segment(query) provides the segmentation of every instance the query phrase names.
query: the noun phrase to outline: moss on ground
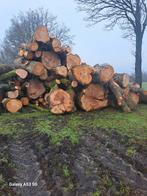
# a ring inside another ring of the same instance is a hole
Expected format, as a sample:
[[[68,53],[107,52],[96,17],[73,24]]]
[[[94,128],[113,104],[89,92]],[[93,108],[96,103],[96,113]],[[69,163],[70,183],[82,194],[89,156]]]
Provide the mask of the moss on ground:
[[[8,135],[12,136],[16,136],[30,130],[38,131],[47,134],[51,139],[53,143],[58,144],[64,139],[67,138],[74,144],[78,142],[82,133],[84,133],[93,129],[96,130],[96,128],[104,128],[108,133],[117,132],[123,136],[127,136],[132,141],[138,141],[144,144],[147,139],[147,105],[139,105],[136,111],[126,114],[118,110],[110,108],[105,109],[100,111],[88,112],[76,112],[71,114],[61,115],[57,116],[53,115],[47,111],[36,111],[35,109],[28,113],[27,109],[22,112],[16,114],[4,113],[0,114],[0,134]]]

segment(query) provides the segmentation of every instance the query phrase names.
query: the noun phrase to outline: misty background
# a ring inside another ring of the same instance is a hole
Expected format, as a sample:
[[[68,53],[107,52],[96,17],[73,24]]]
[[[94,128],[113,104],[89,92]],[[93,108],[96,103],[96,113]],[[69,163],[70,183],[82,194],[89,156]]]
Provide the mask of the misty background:
[[[134,47],[132,42],[126,39],[123,39],[122,36],[123,32],[116,26],[113,31],[108,31],[104,30],[104,23],[100,23],[94,26],[92,26],[83,20],[84,13],[78,12],[76,2],[73,0],[51,1],[49,0],[21,0],[23,1],[15,0],[12,1],[6,0],[1,2],[0,13],[0,20],[1,18],[0,26],[0,30],[1,34],[0,39],[1,43],[5,35],[5,32],[9,27],[11,23],[11,18],[16,15],[21,11],[25,12],[30,9],[36,9],[42,7],[49,10],[50,13],[57,16],[57,20],[59,23],[63,23],[70,28],[71,33],[74,37],[73,53],[79,54],[83,62],[86,62],[91,65],[106,63],[106,62],[112,64],[117,72],[123,72],[134,73],[134,60],[133,51]],[[146,58],[147,52],[147,31],[144,36],[143,45],[143,60],[142,67],[143,71],[147,71],[147,56]]]

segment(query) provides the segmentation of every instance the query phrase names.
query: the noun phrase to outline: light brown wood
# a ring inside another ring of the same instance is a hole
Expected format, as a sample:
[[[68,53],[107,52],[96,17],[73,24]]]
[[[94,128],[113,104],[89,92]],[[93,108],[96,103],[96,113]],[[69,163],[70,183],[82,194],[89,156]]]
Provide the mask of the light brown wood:
[[[19,100],[21,101],[23,106],[28,106],[29,104],[29,98],[27,97],[23,97]]]
[[[85,64],[81,65],[80,65],[72,67],[72,75],[73,75],[75,80],[76,80],[80,83],[84,85],[90,84],[92,81],[92,77],[93,69],[89,66]]]
[[[17,98],[19,95],[19,90],[14,90],[16,91],[8,91],[7,93],[7,97],[10,98]]]
[[[42,55],[42,61],[43,65],[47,68],[46,69],[50,70],[56,67],[61,66],[61,61],[59,57],[56,53],[52,52],[43,52]]]
[[[127,88],[129,84],[129,75],[126,73],[120,73],[118,74],[119,73],[115,74],[113,78],[115,82],[119,84],[122,88]]]
[[[81,63],[81,60],[79,56],[77,54],[73,55],[75,54],[68,54],[66,58],[66,65],[69,71],[73,66],[78,65],[82,64]]]
[[[102,64],[104,65],[99,66],[101,65],[95,65],[93,69],[94,69],[95,74],[97,74],[97,77],[100,82],[105,83],[109,82],[113,77],[114,75],[114,70],[112,66],[108,64]]]
[[[50,109],[51,113],[56,114],[62,114],[66,112],[72,112],[74,108],[74,103],[71,95],[67,92],[62,89],[56,89],[52,91],[51,92],[49,97]]]
[[[24,68],[30,73],[37,76],[41,76],[44,72],[44,65],[41,63],[37,61],[32,61],[28,64],[30,65],[28,65]]]
[[[58,66],[60,67],[56,67],[54,70],[56,74],[56,75],[66,78],[68,73],[67,68],[64,66]]]
[[[49,42],[50,39],[47,27],[45,26],[38,26],[38,27],[35,32],[33,40],[34,39],[36,41],[45,43]]]
[[[45,88],[43,84],[43,83],[38,80],[30,80],[28,83],[27,90],[27,94],[30,99],[37,99],[38,98],[45,93]]]
[[[28,74],[29,73],[25,70],[20,68],[18,69],[16,69],[16,75],[20,77],[22,79],[23,79],[27,78]]]
[[[99,85],[91,84],[89,86],[82,90],[82,91],[79,96],[78,101],[79,99],[79,104],[82,109],[86,111],[89,111],[103,108],[107,106],[108,106],[108,101],[106,97],[106,93],[103,87]]]
[[[55,53],[56,52],[61,52],[62,51],[61,44],[60,40],[56,38],[53,38],[51,44],[52,42],[52,47]]]
[[[131,92],[130,91],[126,100],[127,103],[130,109],[133,110],[135,109],[139,102],[139,94]]]
[[[9,99],[4,99],[3,102],[3,104],[7,111],[9,111],[11,113],[15,113],[19,111],[22,107],[22,102],[20,100],[16,99],[12,99],[8,98]]]
[[[42,80],[47,80],[48,76],[48,73],[47,68],[46,70],[45,67],[43,73],[38,77]]]
[[[78,87],[78,82],[74,80],[71,82],[71,86],[74,88]]]

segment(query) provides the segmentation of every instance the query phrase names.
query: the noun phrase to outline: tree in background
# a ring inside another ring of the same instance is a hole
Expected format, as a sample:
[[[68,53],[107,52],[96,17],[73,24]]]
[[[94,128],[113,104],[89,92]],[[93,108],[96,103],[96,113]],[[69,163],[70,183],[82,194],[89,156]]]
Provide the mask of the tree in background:
[[[10,27],[6,32],[5,38],[4,39],[0,48],[0,63],[9,64],[13,64],[14,59],[17,55],[17,50],[20,43],[25,43],[31,40],[33,34],[35,30],[38,25],[43,25],[47,26],[50,33],[52,35],[56,37],[60,40],[63,45],[70,45],[70,47],[73,43],[72,40],[73,36],[71,35],[70,34],[70,29],[68,28],[63,24],[58,24],[56,15],[54,16],[48,12],[48,10],[41,8],[34,10],[30,10],[26,12],[25,13],[21,12],[16,16],[12,18]]]
[[[104,21],[107,21],[106,28],[114,29],[112,28],[117,24],[119,25],[121,29],[126,31],[125,32],[124,37],[129,37],[134,39],[135,41],[135,81],[140,84],[142,83],[142,47],[143,37],[146,29],[147,23],[147,1],[145,0],[75,0],[79,5],[79,7],[80,11],[84,11],[86,12],[88,16],[86,19],[94,24]]]

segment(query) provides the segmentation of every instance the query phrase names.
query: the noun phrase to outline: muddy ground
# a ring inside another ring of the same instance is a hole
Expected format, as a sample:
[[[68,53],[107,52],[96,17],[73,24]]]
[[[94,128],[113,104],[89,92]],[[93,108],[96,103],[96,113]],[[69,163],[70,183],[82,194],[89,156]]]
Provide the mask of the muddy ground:
[[[81,127],[86,130],[81,134],[79,142],[73,144],[68,138],[65,138],[58,144],[53,143],[47,134],[39,132],[31,127],[32,123],[32,119],[28,119],[23,122],[29,130],[21,134],[17,137],[13,138],[1,135],[0,138],[0,188],[1,186],[0,196],[57,196],[118,196],[147,196],[147,150],[139,144],[134,144],[133,148],[135,151],[132,150],[128,151],[128,139],[126,136],[122,137],[118,132],[114,131],[110,134],[102,128],[90,127]],[[56,126],[57,126],[56,132],[60,129],[59,121]],[[13,186],[15,182],[18,186]]]

